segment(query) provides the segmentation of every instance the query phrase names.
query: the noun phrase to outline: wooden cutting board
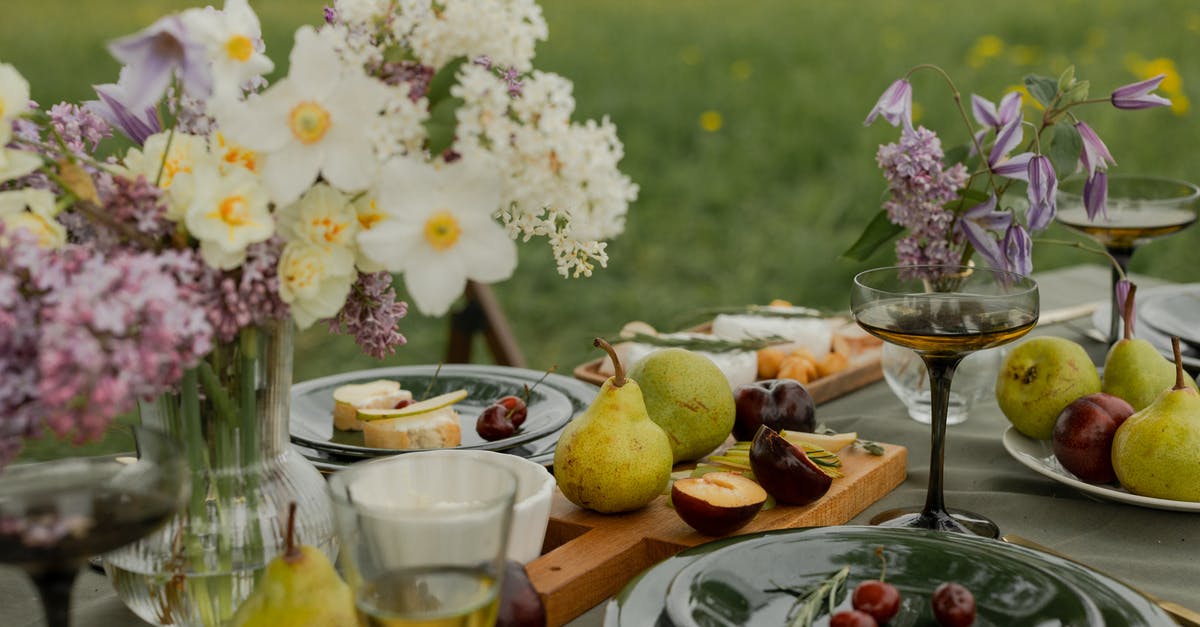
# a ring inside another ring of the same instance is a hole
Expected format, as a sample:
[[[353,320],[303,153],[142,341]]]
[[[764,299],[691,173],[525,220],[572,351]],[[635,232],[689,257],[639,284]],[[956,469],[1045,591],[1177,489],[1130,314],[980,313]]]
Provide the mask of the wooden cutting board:
[[[667,496],[661,496],[641,510],[620,515],[603,515],[578,508],[556,490],[542,556],[526,565],[530,579],[542,597],[550,625],[562,625],[615,594],[640,572],[682,550],[714,539],[695,532],[666,504]],[[735,533],[740,534],[777,529],[843,524],[899,485],[906,476],[906,448],[884,443],[884,456],[872,456],[856,448],[840,452],[844,477],[834,480],[828,493],[815,503],[802,507],[780,505],[759,513],[751,523]]]

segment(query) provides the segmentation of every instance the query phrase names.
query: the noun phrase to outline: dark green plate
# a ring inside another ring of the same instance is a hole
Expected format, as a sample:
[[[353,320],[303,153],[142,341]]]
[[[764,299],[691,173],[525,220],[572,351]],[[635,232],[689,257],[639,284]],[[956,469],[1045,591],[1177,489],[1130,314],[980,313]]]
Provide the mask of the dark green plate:
[[[362,432],[336,430],[333,426],[333,391],[341,385],[387,379],[398,381],[402,387],[420,397],[433,379],[429,397],[459,389],[467,389],[468,397],[455,405],[461,421],[462,449],[506,450],[553,433],[567,423],[574,414],[574,405],[567,396],[554,387],[542,384],[531,391],[526,422],[512,437],[489,442],[476,434],[475,423],[480,411],[504,395],[521,395],[526,384],[533,386],[524,370],[499,366],[459,365],[444,365],[436,379],[432,378],[437,366],[403,366],[358,371],[306,381],[292,386],[290,433],[292,441],[309,448],[344,456],[360,458],[393,455],[403,451],[364,446]]]
[[[785,625],[795,598],[787,593],[765,591],[776,588],[806,589],[844,566],[850,566],[849,588],[879,576],[880,562],[874,551],[882,546],[888,563],[887,580],[899,588],[904,599],[900,613],[888,624],[892,627],[935,625],[928,605],[933,589],[943,581],[956,581],[972,590],[977,601],[977,627],[1008,625],[1086,626],[1095,625],[1159,626],[1172,624],[1169,617],[1145,598],[1115,580],[1065,560],[1001,542],[951,534],[877,527],[829,527],[763,533],[724,540],[689,550],[658,565],[630,584],[606,609],[606,626],[655,624],[674,627],[724,625]],[[814,624],[828,625],[827,614]],[[847,597],[838,609],[851,606]]]

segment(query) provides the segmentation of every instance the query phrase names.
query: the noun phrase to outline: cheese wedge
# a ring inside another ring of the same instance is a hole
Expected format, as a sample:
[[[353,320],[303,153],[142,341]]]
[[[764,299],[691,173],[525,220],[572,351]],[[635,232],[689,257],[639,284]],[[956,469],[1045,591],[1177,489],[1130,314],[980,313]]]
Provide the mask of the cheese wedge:
[[[449,448],[458,446],[461,442],[461,430],[458,413],[449,405],[434,410],[422,412],[414,415],[374,420],[364,423],[364,442],[367,447],[403,450]]]
[[[360,384],[349,384],[338,387],[333,394],[335,402],[333,413],[335,428],[342,430],[362,430],[362,423],[356,416],[358,410],[372,408],[394,408],[401,400],[412,400],[412,392],[401,389],[399,382],[388,380],[377,380]]]

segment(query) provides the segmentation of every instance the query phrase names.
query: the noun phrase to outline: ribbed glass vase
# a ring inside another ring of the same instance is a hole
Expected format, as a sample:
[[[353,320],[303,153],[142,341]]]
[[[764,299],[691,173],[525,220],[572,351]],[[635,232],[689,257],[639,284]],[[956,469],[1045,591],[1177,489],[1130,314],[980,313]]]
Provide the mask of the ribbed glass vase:
[[[322,475],[288,445],[294,325],[287,319],[270,327],[245,328],[234,341],[217,346],[199,366],[185,373],[180,391],[140,405],[141,421],[171,433],[182,445],[192,471],[192,496],[187,510],[158,532],[144,540],[104,556],[104,568],[123,602],[143,619],[153,624],[216,627],[224,624],[253,589],[260,572],[271,559],[283,552],[288,504],[297,503],[297,536],[300,543],[316,546],[332,557],[335,551],[332,515]]]

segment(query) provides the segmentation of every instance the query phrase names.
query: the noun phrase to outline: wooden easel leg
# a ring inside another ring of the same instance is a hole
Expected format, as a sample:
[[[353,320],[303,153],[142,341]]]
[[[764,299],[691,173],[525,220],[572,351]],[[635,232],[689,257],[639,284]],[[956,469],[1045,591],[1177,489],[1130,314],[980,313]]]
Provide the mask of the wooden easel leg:
[[[500,304],[489,285],[469,281],[465,290],[466,302],[465,306],[451,315],[446,357],[446,363],[470,363],[473,336],[478,332],[483,332],[490,351],[497,364],[525,368],[526,362]]]

